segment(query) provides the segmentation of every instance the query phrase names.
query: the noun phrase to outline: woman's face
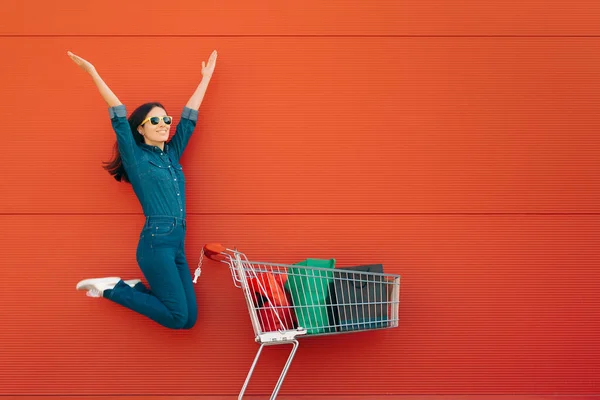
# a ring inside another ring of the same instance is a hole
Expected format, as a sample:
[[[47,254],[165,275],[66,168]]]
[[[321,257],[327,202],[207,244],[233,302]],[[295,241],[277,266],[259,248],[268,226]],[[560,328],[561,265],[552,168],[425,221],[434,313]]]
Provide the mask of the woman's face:
[[[138,127],[138,132],[144,136],[144,141],[150,145],[158,145],[167,141],[169,137],[171,118],[167,116],[166,111],[159,107],[154,107],[146,116],[144,123]]]

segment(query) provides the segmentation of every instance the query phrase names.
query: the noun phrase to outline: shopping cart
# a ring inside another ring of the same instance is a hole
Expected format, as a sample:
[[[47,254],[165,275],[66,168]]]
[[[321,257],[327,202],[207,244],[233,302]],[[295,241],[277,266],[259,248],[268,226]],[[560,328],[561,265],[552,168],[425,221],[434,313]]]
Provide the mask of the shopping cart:
[[[219,244],[206,244],[202,250],[199,263],[195,273],[194,284],[200,275],[204,257],[227,264],[230,269],[234,285],[243,290],[256,340],[260,345],[238,398],[242,399],[258,361],[264,346],[284,344],[292,344],[292,349],[270,398],[275,400],[299,345],[297,338],[339,334],[398,327],[400,276],[381,272],[371,272],[371,265],[357,269],[335,268],[335,260],[308,259],[298,264],[283,264],[249,261],[245,254],[234,249],[226,248]]]

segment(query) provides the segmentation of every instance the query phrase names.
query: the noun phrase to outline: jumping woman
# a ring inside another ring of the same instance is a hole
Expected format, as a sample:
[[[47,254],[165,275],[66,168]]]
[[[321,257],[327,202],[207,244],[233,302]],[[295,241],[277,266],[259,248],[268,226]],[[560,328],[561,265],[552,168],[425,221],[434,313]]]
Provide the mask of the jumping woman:
[[[207,63],[202,63],[202,80],[184,108],[173,138],[167,142],[173,119],[161,104],[155,102],[143,104],[133,111],[128,118],[125,107],[102,79],[93,64],[70,52],[66,53],[79,67],[89,74],[107,105],[113,129],[116,134],[114,157],[104,168],[118,181],[130,183],[141,205],[146,219],[140,234],[136,255],[137,262],[150,287],[148,288],[138,279],[124,281],[119,277],[92,278],[81,281],[76,285],[76,290],[86,290],[89,297],[103,297],[143,315],[168,328],[175,329],[191,329],[197,320],[197,304],[191,275],[185,254],[184,243],[186,232],[186,213],[185,180],[180,160],[194,130],[198,119],[198,111],[215,68],[218,52],[213,51]]]

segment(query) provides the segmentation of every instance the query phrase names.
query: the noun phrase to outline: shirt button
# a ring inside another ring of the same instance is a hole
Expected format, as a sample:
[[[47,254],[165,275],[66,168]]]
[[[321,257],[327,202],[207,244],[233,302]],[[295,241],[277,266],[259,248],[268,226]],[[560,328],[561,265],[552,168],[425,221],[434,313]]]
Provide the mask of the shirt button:
[[[177,193],[177,197],[178,196],[181,194]]]
[[[174,178],[174,182],[175,181],[178,179]]]
[[[169,168],[171,168],[170,164],[168,167]]]

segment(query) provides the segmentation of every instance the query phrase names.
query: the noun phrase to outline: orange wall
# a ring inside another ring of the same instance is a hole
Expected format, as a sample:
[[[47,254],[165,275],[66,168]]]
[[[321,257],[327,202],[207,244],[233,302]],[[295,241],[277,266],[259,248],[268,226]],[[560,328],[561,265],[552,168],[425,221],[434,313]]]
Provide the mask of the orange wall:
[[[114,140],[106,107],[91,82],[66,56],[67,49],[91,60],[130,111],[141,102],[158,99],[176,116],[201,78],[201,64],[215,48],[219,53],[217,68],[201,110],[201,120],[183,159],[189,200],[188,257],[193,269],[205,242],[221,242],[247,252],[250,258],[287,263],[310,257],[337,258],[338,265],[383,262],[387,272],[402,274],[400,326],[393,330],[303,340],[281,393],[474,393],[600,393],[600,151],[598,101],[600,94],[600,6],[593,0],[484,2],[472,0],[285,1],[91,1],[64,0],[49,2],[7,0],[0,9],[0,75],[3,134],[0,235],[0,394],[237,394],[256,350],[242,294],[233,286],[226,267],[208,262],[197,287],[199,323],[192,331],[170,331],[108,301],[90,299],[73,289],[77,280],[95,276],[139,277],[134,252],[144,216],[129,186],[116,183],[100,166],[110,155]],[[285,348],[269,348],[248,391],[268,393],[285,359]]]

